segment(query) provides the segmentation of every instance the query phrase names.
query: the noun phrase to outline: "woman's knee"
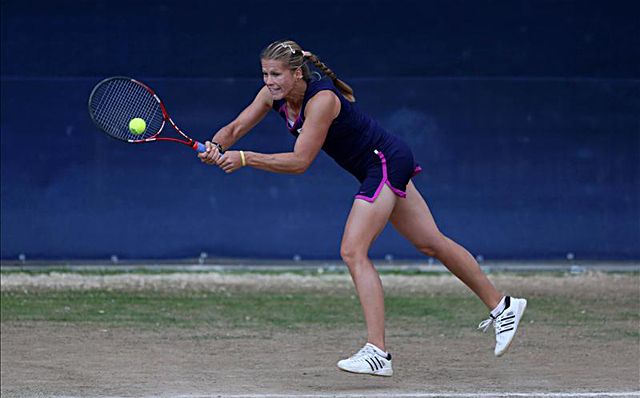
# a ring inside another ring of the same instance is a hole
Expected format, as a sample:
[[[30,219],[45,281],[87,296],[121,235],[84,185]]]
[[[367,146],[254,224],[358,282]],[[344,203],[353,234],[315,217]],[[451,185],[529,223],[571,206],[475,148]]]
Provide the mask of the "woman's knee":
[[[342,259],[350,268],[354,267],[358,267],[359,265],[367,262],[366,260],[368,256],[367,254],[367,250],[348,243],[344,243],[341,245],[340,254]]]
[[[440,256],[446,249],[448,245],[446,236],[439,232],[438,233],[426,240],[420,242],[415,245],[418,251],[427,256],[436,258]]]
[[[356,262],[362,257],[361,250],[359,250],[353,245],[347,243],[343,243],[341,246],[340,253],[341,257],[347,264]]]

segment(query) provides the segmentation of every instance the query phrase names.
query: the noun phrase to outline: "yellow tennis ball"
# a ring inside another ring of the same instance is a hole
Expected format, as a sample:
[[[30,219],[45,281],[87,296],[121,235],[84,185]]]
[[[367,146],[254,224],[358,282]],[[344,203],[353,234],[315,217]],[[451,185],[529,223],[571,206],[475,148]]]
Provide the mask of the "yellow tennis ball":
[[[146,122],[141,118],[134,118],[130,120],[129,125],[129,129],[132,134],[139,135],[144,133],[146,129]]]

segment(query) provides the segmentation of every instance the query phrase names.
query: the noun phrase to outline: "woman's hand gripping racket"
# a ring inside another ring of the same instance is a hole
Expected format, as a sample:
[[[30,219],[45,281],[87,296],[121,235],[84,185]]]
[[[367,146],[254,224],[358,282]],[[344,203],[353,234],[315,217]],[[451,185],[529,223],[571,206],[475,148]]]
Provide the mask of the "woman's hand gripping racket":
[[[130,143],[141,143],[157,141],[169,141],[176,142],[186,145],[199,152],[206,152],[206,145],[192,139],[179,129],[169,116],[163,103],[151,88],[137,80],[126,77],[110,77],[98,83],[91,92],[88,105],[90,115],[94,123],[103,131],[112,137]],[[167,123],[171,125],[183,138],[158,137]],[[215,144],[221,154],[222,152],[220,145]]]

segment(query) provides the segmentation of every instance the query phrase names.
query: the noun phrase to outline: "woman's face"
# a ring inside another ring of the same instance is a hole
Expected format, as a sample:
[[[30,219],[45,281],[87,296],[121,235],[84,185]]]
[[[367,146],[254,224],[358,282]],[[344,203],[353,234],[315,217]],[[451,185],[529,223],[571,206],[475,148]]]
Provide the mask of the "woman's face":
[[[277,60],[261,59],[263,80],[270,92],[274,100],[279,100],[284,98],[290,93],[301,76],[301,71],[298,69],[294,71],[290,70],[284,62]]]

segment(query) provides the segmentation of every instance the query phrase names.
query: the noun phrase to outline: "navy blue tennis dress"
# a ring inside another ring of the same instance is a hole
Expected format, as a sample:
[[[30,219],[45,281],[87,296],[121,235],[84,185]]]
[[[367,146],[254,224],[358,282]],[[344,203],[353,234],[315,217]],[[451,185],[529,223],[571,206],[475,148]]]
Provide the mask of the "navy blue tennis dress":
[[[307,102],[318,92],[324,90],[332,91],[340,100],[341,110],[330,126],[322,149],[342,167],[356,177],[361,184],[360,188],[355,197],[373,203],[386,183],[398,197],[406,198],[406,187],[410,179],[422,170],[415,162],[411,151],[406,143],[396,136],[388,132],[373,119],[363,113],[343,96],[330,79],[324,78],[308,82],[300,112],[297,119],[292,123],[288,116],[286,100],[274,100],[273,107],[284,119],[290,132],[295,136],[303,133],[304,113]]]

